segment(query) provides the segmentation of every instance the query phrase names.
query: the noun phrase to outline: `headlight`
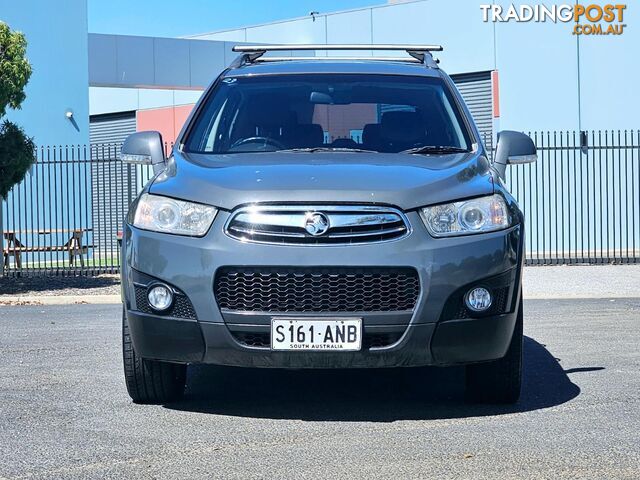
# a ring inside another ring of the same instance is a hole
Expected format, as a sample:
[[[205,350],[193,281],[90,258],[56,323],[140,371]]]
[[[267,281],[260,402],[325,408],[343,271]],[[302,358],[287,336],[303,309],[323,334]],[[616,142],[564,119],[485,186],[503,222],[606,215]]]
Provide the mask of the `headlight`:
[[[507,228],[511,225],[511,218],[504,198],[499,193],[490,196],[478,198],[471,200],[433,206],[420,209],[420,214],[430,234],[436,237],[463,235],[495,231]]]
[[[143,194],[138,202],[135,213],[133,225],[137,228],[171,234],[194,236],[204,236],[209,229],[218,210],[210,206],[178,200],[166,197],[147,194]]]

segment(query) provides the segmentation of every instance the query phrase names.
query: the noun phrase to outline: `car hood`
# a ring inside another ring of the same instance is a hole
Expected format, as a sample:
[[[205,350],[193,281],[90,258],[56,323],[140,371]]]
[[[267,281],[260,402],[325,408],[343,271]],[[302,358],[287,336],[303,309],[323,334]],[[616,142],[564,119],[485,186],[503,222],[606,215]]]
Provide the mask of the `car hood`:
[[[371,203],[393,205],[405,210],[411,210],[422,206],[493,193],[494,189],[492,173],[487,159],[479,153],[466,153],[439,155],[329,152],[301,153],[258,153],[223,155],[189,154],[177,152],[168,160],[168,167],[157,177],[149,188],[150,193],[214,205],[220,208],[230,210],[240,205],[264,202],[297,203]]]

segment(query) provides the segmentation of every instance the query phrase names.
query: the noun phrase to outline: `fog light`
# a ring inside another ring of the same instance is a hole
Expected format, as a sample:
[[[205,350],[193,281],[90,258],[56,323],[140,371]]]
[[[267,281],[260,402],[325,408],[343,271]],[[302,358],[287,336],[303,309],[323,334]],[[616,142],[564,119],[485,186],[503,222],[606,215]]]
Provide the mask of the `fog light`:
[[[478,312],[485,311],[491,306],[492,300],[490,292],[486,289],[482,287],[478,287],[469,291],[466,296],[465,300],[467,307],[473,311]]]
[[[167,309],[172,305],[173,301],[173,294],[171,290],[168,286],[161,284],[157,284],[150,287],[147,293],[149,303],[152,308],[158,311],[163,311]]]

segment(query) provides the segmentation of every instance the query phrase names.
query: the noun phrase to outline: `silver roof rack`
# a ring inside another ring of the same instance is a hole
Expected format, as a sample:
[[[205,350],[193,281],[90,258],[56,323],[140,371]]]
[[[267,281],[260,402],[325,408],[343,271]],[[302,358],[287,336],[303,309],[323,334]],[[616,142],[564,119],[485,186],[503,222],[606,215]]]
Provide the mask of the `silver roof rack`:
[[[432,58],[431,51],[442,51],[443,47],[439,45],[404,45],[382,44],[282,44],[280,45],[235,45],[232,50],[243,54],[242,59],[244,63],[267,62],[305,60],[365,60],[405,62],[414,63],[421,63],[433,68],[437,68],[437,61]],[[299,51],[313,51],[311,50],[332,51],[405,51],[410,57],[328,57],[323,56],[315,57],[267,57],[261,58],[266,52]]]

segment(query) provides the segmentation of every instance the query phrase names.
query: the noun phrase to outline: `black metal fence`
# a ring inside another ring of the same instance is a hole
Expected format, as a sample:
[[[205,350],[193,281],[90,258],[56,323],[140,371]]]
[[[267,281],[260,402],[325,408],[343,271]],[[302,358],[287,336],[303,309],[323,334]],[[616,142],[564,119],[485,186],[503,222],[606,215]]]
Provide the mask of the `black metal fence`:
[[[528,264],[573,264],[640,263],[640,131],[548,132],[534,132],[530,134],[538,148],[538,161],[534,164],[508,166],[506,184],[517,199],[525,215],[526,239],[526,260]]]
[[[530,134],[538,147],[539,161],[535,164],[508,167],[506,184],[520,203],[526,218],[526,259],[528,264],[640,263],[640,131],[594,131],[590,132],[534,132]],[[0,234],[3,240],[2,275],[48,275],[92,275],[118,272],[120,263],[119,248],[122,221],[130,203],[152,175],[151,168],[123,164],[119,159],[120,144],[44,147],[37,150],[37,161],[23,182],[14,187],[0,208]]]
[[[37,160],[23,182],[13,188],[0,208],[0,234],[3,238],[2,270],[4,275],[21,274],[48,275],[70,274],[79,275],[93,275],[118,272],[120,263],[119,246],[123,219],[130,203],[151,176],[151,168],[124,164],[119,160],[120,144],[101,144],[88,146],[54,146],[38,148],[36,154]]]

